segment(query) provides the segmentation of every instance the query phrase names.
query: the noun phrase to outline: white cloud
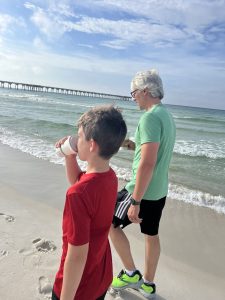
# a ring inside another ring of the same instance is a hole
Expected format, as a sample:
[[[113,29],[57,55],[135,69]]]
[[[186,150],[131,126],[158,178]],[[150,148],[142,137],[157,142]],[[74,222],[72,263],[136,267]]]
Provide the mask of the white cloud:
[[[167,40],[171,42],[174,41],[183,40],[189,37],[191,35],[186,31],[180,29],[170,25],[152,24],[146,20],[132,20],[128,21],[122,20],[110,20],[102,18],[92,18],[83,16],[80,21],[74,23],[70,21],[64,21],[63,23],[66,29],[66,30],[70,31],[74,30],[87,33],[96,34],[100,34],[117,38],[117,41],[108,41],[104,42],[105,45],[109,45],[114,46],[118,48],[124,48],[125,45],[136,42],[142,43],[163,41]]]
[[[14,19],[11,16],[7,15],[0,15],[0,33],[3,33],[7,31],[9,26],[13,23]]]
[[[127,47],[129,43],[130,42],[123,40],[118,39],[114,40],[101,42],[101,45],[107,47],[114,49],[122,50],[123,49],[127,48]]]
[[[70,5],[70,2],[72,1],[60,1],[56,0],[58,1],[50,1],[49,11],[53,13],[56,13],[63,16],[68,17],[74,17],[76,16],[74,12],[73,11],[72,5]]]
[[[54,39],[52,40],[59,38],[65,31],[65,30],[56,17],[50,17],[49,14],[42,9],[40,8],[38,8],[34,13],[31,18],[31,19],[35,25],[39,28],[40,31],[50,39]]]
[[[29,2],[25,2],[24,5],[25,8],[35,10],[36,8],[37,7],[33,4]]]
[[[57,1],[50,1],[49,7],[45,9],[35,6],[29,2],[25,3],[25,7],[33,10],[32,21],[49,40],[57,40],[66,32],[76,31],[93,35],[100,35],[103,40],[100,44],[104,46],[116,49],[124,49],[134,43],[153,43],[157,47],[161,44],[169,44],[171,48],[173,43],[187,42],[188,40],[195,41],[199,43],[207,43],[207,38],[204,29],[215,20],[218,22],[218,18],[216,14],[212,14],[212,10],[219,13],[221,21],[225,16],[220,11],[222,1],[215,1],[214,5],[206,1],[201,7],[199,1],[190,1],[188,2],[175,0],[165,1],[161,0],[147,1],[143,0],[137,1],[129,1],[125,0],[121,1],[107,1],[93,1],[91,7],[103,7],[106,9],[110,7],[133,14],[133,19],[122,19],[118,20],[114,19],[99,18],[87,16],[76,16],[71,7],[71,1],[66,1],[58,3]],[[218,26],[214,26],[214,32]],[[86,0],[85,5],[90,2]]]
[[[75,15],[71,12],[71,11],[68,5],[67,5],[61,1],[60,3],[59,3],[55,1],[49,1],[49,5],[50,6],[45,9],[35,5],[29,2],[24,3],[25,8],[29,9],[33,11],[33,13],[30,19],[40,31],[43,34],[50,40],[54,40],[58,39],[63,35],[66,30],[63,25],[62,22],[62,17],[66,17]]]
[[[181,28],[187,32],[195,32],[194,36],[203,35],[205,29],[214,24],[225,23],[225,15],[224,11],[225,5],[225,0],[213,0],[215,1],[207,0],[204,1],[200,0],[191,0],[187,1],[183,0],[132,0],[107,0],[103,1],[95,0],[88,0],[79,4],[82,5],[96,7],[96,10],[100,9],[104,12],[109,10],[114,11],[115,15],[118,12],[124,12],[125,15],[129,14],[134,18],[141,19],[145,19],[147,23],[156,24],[160,24],[162,29],[166,25],[164,24]],[[136,31],[135,25],[132,30]]]
[[[64,33],[68,33],[75,31],[97,36],[98,35],[101,39],[100,45],[111,48],[120,50],[128,48],[130,45],[138,43],[143,44],[149,43],[158,47],[165,44],[171,46],[178,43],[188,44],[188,41],[204,44],[209,43],[206,31],[213,22],[225,21],[225,14],[221,12],[225,1],[206,1],[204,2],[196,0],[185,1],[179,0],[138,0],[123,0],[119,1],[115,0],[107,0],[103,1],[95,0],[91,1],[87,0],[73,5],[73,2],[68,0],[61,1],[49,0],[47,7],[41,8],[29,2],[25,2],[25,7],[33,11],[31,18],[32,21],[43,35],[47,37],[49,41],[54,41],[61,38]],[[76,15],[72,7],[78,7],[81,6],[86,6],[86,13],[95,8],[100,8],[107,11],[110,9],[118,10],[125,13],[130,13],[132,17],[120,19],[109,19],[102,17],[91,17],[87,15]],[[214,23],[214,34],[218,27]],[[225,30],[220,28],[220,33]]]
[[[132,14],[138,16],[143,16],[150,19],[156,20],[160,20],[160,22],[168,22],[172,24],[176,24],[178,22],[188,26],[197,27],[213,22],[224,21],[225,19],[224,9],[225,5],[225,0],[213,0],[215,1],[207,0],[188,0],[190,1],[182,0],[119,0],[106,0],[102,1],[96,0],[88,0],[83,4],[79,4],[88,6],[88,5],[92,4],[92,6],[100,7],[106,10],[110,8]]]
[[[36,49],[39,50],[47,50],[48,48],[47,46],[40,37],[35,37],[34,41],[33,39],[33,44]]]
[[[0,34],[4,34],[9,32],[13,32],[15,28],[15,26],[18,26],[25,27],[25,24],[22,18],[18,18],[18,19],[7,14],[0,14]]]

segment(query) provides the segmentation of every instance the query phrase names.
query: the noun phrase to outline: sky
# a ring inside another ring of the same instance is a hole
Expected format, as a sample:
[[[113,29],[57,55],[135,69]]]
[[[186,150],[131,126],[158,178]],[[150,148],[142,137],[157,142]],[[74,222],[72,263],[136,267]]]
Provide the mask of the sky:
[[[0,0],[0,80],[4,80],[84,90],[123,95],[130,95],[130,83],[136,72],[153,68],[157,69],[163,81],[165,93],[164,103],[169,104],[225,109],[225,0],[87,0]]]

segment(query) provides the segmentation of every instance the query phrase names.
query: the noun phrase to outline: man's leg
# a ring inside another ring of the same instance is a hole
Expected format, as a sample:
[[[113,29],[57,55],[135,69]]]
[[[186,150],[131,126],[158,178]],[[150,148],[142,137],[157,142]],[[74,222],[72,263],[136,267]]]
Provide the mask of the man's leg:
[[[114,290],[122,290],[126,288],[130,287],[138,289],[141,285],[143,281],[142,278],[142,274],[137,270],[136,270],[130,248],[130,244],[126,236],[121,228],[119,227],[114,228],[113,224],[111,227],[110,234],[111,239],[113,244],[114,244],[115,249],[120,257],[124,266],[126,270],[121,270],[121,272],[117,275],[119,276],[114,277],[111,285]]]
[[[124,266],[127,270],[134,270],[136,269],[131,252],[130,245],[130,244],[125,234],[121,228],[119,227],[115,228],[113,227],[115,226],[111,225],[110,233],[110,237],[115,249],[117,252]]]
[[[154,282],[154,279],[160,254],[160,243],[159,236],[157,235],[152,236],[148,235],[145,234],[145,266],[144,279],[150,282]]]

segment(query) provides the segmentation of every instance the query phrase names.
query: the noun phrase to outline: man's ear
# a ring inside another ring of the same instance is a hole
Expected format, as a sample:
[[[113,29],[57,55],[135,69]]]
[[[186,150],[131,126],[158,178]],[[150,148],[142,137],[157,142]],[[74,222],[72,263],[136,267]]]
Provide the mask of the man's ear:
[[[146,95],[148,94],[148,90],[146,89],[143,90],[145,96]]]

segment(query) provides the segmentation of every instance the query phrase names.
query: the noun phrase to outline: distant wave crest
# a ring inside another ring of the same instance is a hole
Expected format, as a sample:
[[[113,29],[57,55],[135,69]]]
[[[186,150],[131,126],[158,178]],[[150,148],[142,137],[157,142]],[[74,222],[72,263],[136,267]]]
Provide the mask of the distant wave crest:
[[[215,143],[204,140],[196,141],[192,141],[178,140],[175,145],[174,152],[178,154],[190,156],[195,157],[199,156],[200,157],[205,157],[213,159],[225,158],[225,141],[224,141],[220,143]]]
[[[174,119],[176,120],[176,119],[184,122],[190,124],[190,122],[193,123],[202,123],[215,125],[216,124],[220,124],[220,125],[225,123],[224,117],[219,118],[215,119],[216,118],[203,117],[202,116],[197,118],[198,117],[185,116],[181,116],[173,115]],[[186,121],[188,122],[185,122]]]
[[[89,105],[77,102],[71,101],[60,100],[60,95],[56,94],[55,93],[55,97],[50,98],[45,96],[47,95],[46,94],[40,95],[42,94],[35,94],[23,93],[21,94],[8,93],[4,94],[1,94],[1,97],[11,98],[14,100],[18,99],[18,101],[24,100],[23,101],[48,104],[61,105],[65,106],[68,105],[68,107],[72,106],[74,107],[75,106],[87,108],[91,108],[95,105]],[[57,98],[58,96],[58,100]]]

